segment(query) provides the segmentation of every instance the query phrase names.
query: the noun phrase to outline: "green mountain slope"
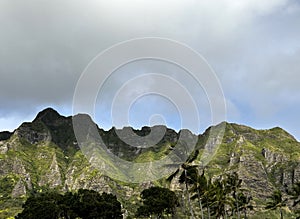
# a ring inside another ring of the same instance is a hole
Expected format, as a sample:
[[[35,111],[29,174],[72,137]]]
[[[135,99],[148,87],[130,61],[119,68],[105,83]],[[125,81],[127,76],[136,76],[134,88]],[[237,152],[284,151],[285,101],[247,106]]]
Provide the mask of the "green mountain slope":
[[[183,169],[178,165],[178,174],[169,182],[164,179],[153,182],[146,182],[138,184],[120,182],[109,178],[91,165],[81,151],[79,147],[72,128],[72,117],[66,117],[59,115],[54,109],[44,109],[31,123],[24,123],[12,133],[0,133],[0,218],[6,218],[14,215],[22,210],[21,205],[30,194],[51,189],[55,189],[62,192],[84,188],[115,194],[123,206],[125,215],[132,215],[137,210],[140,191],[153,185],[158,185],[168,187],[180,194],[184,192],[184,186],[178,182],[179,176]],[[256,211],[264,211],[264,204],[275,188],[280,189],[286,197],[287,192],[300,178],[300,144],[289,134],[279,127],[268,130],[256,130],[242,125],[223,123],[218,126],[226,126],[224,136],[219,147],[206,167],[202,165],[205,158],[204,150],[209,134],[210,128],[201,135],[197,136],[198,142],[190,158],[194,155],[187,165],[195,165],[205,170],[205,174],[214,180],[226,173],[237,172],[239,177],[242,181],[242,186],[253,199]],[[171,129],[166,129],[166,134],[157,144],[150,147],[133,147],[118,138],[116,128],[106,131],[98,128],[98,131],[108,149],[114,154],[124,160],[142,163],[161,159],[170,153],[177,142],[180,134]],[[145,127],[140,130],[132,130],[139,136],[149,135],[150,127]],[[171,175],[177,170],[173,170],[170,174]],[[289,209],[293,209],[289,203]]]

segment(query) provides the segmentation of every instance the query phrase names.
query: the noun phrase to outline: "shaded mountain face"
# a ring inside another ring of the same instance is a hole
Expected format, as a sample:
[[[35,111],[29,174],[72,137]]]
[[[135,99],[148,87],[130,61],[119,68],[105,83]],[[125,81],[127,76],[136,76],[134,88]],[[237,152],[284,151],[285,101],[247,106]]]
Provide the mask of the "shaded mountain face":
[[[30,143],[33,144],[44,141],[51,141],[65,151],[72,148],[79,149],[79,148],[74,147],[74,142],[76,142],[72,126],[72,117],[66,117],[59,115],[54,109],[48,108],[39,113],[33,121],[29,123],[23,123],[16,131],[17,136],[26,140]]]
[[[74,134],[73,128],[72,117],[65,117],[60,115],[55,110],[48,108],[39,113],[33,121],[29,123],[23,123],[16,131],[16,135],[32,144],[38,144],[39,142],[48,141],[53,143],[61,148],[66,155],[76,152],[80,149],[77,143],[77,140]],[[74,117],[83,117],[82,119],[91,123],[97,127],[98,133],[102,140],[109,150],[120,158],[131,161],[144,151],[154,150],[159,151],[161,146],[168,142],[172,142],[176,143],[178,139],[178,135],[174,130],[163,127],[165,134],[155,147],[144,149],[142,149],[147,147],[133,147],[129,144],[123,141],[118,137],[119,133],[123,133],[123,137],[128,139],[132,137],[130,131],[139,136],[147,136],[151,131],[159,128],[159,126],[153,127],[144,127],[140,130],[136,130],[129,127],[125,127],[121,129],[112,128],[107,131],[99,128],[88,115],[80,114]],[[143,146],[143,145],[147,146],[147,142],[140,142],[139,145]],[[153,145],[150,141],[149,144]]]
[[[139,193],[154,184],[170,188],[175,191],[184,192],[184,185],[179,183],[178,177],[174,177],[170,183],[163,180],[134,184],[119,182],[106,176],[99,170],[93,167],[82,153],[75,137],[73,129],[72,118],[59,115],[55,110],[49,108],[40,112],[32,122],[24,123],[12,133],[6,132],[0,132],[0,218],[5,218],[12,215],[21,210],[21,204],[29,194],[54,188],[61,191],[76,190],[83,188],[91,189],[101,192],[108,192],[116,195],[129,215],[135,212]],[[242,125],[223,123],[226,127],[220,146],[207,166],[202,166],[204,148],[210,133],[210,128],[197,137],[198,141],[190,157],[186,160],[186,165],[194,165],[205,169],[205,174],[214,180],[225,173],[236,172],[242,181],[242,187],[252,196],[257,210],[261,209],[267,198],[275,188],[279,189],[286,195],[287,190],[300,180],[300,144],[290,134],[278,127],[268,130],[257,130]],[[97,127],[97,130],[108,150],[124,160],[135,162],[147,162],[161,159],[172,151],[178,140],[180,133],[165,127],[166,132],[159,142],[149,147],[145,147],[152,140],[137,143],[144,147],[134,147],[119,138],[118,132],[126,133],[131,130],[138,136],[149,136],[152,127],[144,127],[140,130],[135,130],[129,127],[118,129],[113,128],[107,131]],[[179,175],[183,170],[179,165],[178,167]]]
[[[3,141],[9,139],[13,133],[14,132],[5,131],[4,132],[0,132],[0,141]]]

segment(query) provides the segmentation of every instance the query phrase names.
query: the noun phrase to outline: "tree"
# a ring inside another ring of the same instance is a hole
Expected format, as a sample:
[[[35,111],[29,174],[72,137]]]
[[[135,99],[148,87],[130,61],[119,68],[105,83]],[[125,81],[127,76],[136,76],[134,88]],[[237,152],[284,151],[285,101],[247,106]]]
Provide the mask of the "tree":
[[[292,196],[292,200],[294,201],[293,206],[295,206],[299,204],[300,202],[300,182],[296,182],[293,186],[292,190],[290,195]]]
[[[235,171],[234,173],[228,174],[225,177],[224,182],[225,180],[225,184],[226,190],[230,193],[232,193],[232,196],[234,200],[236,206],[235,207],[235,208],[237,212],[238,219],[240,218],[240,212],[239,201],[237,195],[237,193],[240,189],[242,181],[238,177],[238,175]]]
[[[275,190],[271,196],[270,199],[271,199],[267,204],[266,209],[276,210],[278,207],[280,211],[280,218],[283,219],[283,215],[282,208],[284,206],[286,206],[286,202],[287,200],[282,198],[282,194],[280,190]]]
[[[253,207],[250,201],[251,201],[252,197],[250,196],[246,196],[244,193],[240,192],[238,194],[237,192],[236,201],[238,202],[239,210],[243,212],[244,212],[244,218],[247,219],[247,211],[248,209],[253,210]]]
[[[80,189],[74,195],[75,198],[70,197],[74,200],[73,205],[72,211],[73,211],[80,217],[84,219],[105,218],[122,218],[121,205],[115,196],[111,194],[104,193],[101,195],[97,192],[92,190]]]
[[[61,211],[60,204],[63,198],[63,196],[55,192],[51,192],[47,193],[44,193],[29,197],[23,205],[24,210],[21,213],[16,216],[16,219],[36,219],[40,218],[49,219],[55,219],[60,217]]]
[[[78,203],[76,194],[78,193],[73,194],[72,192],[65,192],[63,200],[60,206],[62,210],[62,212],[61,217],[67,219],[72,219],[78,217],[77,210],[78,209],[77,206]]]
[[[27,199],[23,206],[24,211],[17,215],[16,219],[40,219],[38,218],[53,219],[63,218],[68,219],[74,219],[79,217],[83,219],[108,218],[118,219],[122,218],[121,205],[113,195],[104,193],[101,196],[98,192],[91,190],[80,189],[79,191],[74,193],[68,192],[64,195],[62,195],[56,192],[40,193],[30,197]]]
[[[194,184],[197,180],[198,174],[197,170],[195,166],[190,166],[186,163],[182,165],[183,170],[182,174],[181,174],[179,179],[179,183],[184,183],[185,187],[185,190],[187,195],[188,203],[190,211],[190,214],[193,219],[194,217],[194,215],[191,203],[191,200],[189,190],[189,184]]]
[[[191,203],[191,199],[189,191],[189,184],[194,184],[196,180],[197,182],[198,173],[197,168],[196,166],[192,166],[191,163],[196,159],[199,154],[199,150],[195,150],[181,166],[181,167],[183,170],[183,171],[180,176],[179,181],[179,183],[184,184],[185,188],[185,193],[187,194],[188,206],[190,212],[190,216],[194,219],[194,215]],[[180,168],[178,168],[174,173],[167,178],[167,181],[171,182],[174,178],[180,171]]]
[[[121,203],[117,200],[116,196],[115,196],[111,194],[103,193],[101,202],[99,203],[101,207],[103,214],[102,212],[102,217],[105,218],[115,218],[115,219],[119,218],[123,218],[122,213]]]
[[[212,212],[212,214],[216,216],[218,218],[224,218],[224,216],[227,217],[227,206],[232,207],[234,199],[230,196],[229,195],[231,190],[228,190],[224,181],[225,180],[220,180],[213,182],[213,183],[209,191],[209,195],[210,199],[209,204],[211,208]]]
[[[148,217],[154,214],[157,218],[161,218],[163,214],[171,214],[173,217],[175,214],[175,209],[178,205],[178,200],[176,194],[172,191],[166,188],[156,187],[151,187],[151,188],[143,190],[141,194],[141,197],[143,201],[143,205],[138,208],[136,215],[139,216],[143,216]]]
[[[196,168],[197,174],[196,178],[193,182],[193,184],[190,190],[191,193],[194,194],[191,198],[194,199],[198,199],[200,209],[201,213],[201,218],[203,219],[204,217],[203,210],[203,206],[202,202],[203,198],[206,202],[207,200],[207,196],[206,196],[208,189],[209,191],[209,186],[208,181],[205,176],[203,171],[201,175],[199,175],[198,171]],[[210,214],[209,211],[209,207],[207,208],[208,212],[208,216]]]

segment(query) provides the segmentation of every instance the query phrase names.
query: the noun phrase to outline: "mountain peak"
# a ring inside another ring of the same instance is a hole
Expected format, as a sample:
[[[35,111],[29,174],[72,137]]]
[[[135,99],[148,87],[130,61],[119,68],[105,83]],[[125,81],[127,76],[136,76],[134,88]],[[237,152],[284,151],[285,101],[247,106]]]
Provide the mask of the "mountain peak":
[[[57,119],[61,117],[61,116],[57,111],[52,108],[48,107],[50,108],[47,108],[38,113],[35,119],[34,120],[34,121],[39,120],[41,120],[45,122],[52,121]]]

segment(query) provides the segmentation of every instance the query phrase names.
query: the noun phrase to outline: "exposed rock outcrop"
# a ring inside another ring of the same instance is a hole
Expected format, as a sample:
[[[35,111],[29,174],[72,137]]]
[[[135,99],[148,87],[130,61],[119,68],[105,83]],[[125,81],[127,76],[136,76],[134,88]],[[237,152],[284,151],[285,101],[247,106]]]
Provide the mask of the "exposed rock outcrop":
[[[54,154],[52,160],[52,162],[49,168],[49,169],[45,175],[41,177],[41,179],[38,184],[40,185],[38,186],[42,186],[46,185],[50,187],[48,188],[53,188],[58,187],[62,185],[61,172],[60,168],[59,168],[56,156],[56,154]]]

